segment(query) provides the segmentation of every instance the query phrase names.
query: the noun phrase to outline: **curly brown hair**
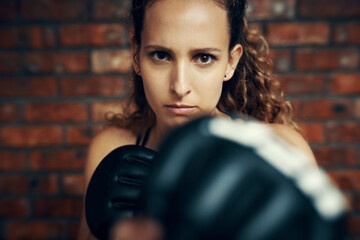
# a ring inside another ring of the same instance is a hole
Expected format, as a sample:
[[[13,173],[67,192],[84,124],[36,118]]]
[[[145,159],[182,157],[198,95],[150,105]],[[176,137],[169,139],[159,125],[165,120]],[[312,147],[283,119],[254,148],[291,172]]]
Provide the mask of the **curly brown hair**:
[[[228,81],[224,82],[221,96],[217,106],[219,110],[229,115],[238,114],[248,115],[266,123],[277,123],[286,125],[298,130],[296,123],[292,119],[292,109],[290,103],[284,99],[279,83],[272,73],[272,62],[269,56],[268,46],[263,36],[255,29],[250,30],[245,17],[246,0],[213,0],[227,10],[228,21],[230,32],[230,38],[229,49],[231,49],[237,44],[241,44],[244,52],[235,70],[233,77]],[[133,72],[131,78],[132,86],[130,99],[122,114],[112,114],[107,117],[109,125],[130,129],[135,133],[154,125],[156,118],[146,99],[142,79],[140,76]],[[131,26],[133,30],[133,36],[131,40],[139,47],[141,43],[141,32],[143,28],[145,11],[155,0],[133,0],[131,14]],[[135,103],[135,110],[130,106]],[[136,60],[136,55],[139,52],[135,52],[134,60]]]

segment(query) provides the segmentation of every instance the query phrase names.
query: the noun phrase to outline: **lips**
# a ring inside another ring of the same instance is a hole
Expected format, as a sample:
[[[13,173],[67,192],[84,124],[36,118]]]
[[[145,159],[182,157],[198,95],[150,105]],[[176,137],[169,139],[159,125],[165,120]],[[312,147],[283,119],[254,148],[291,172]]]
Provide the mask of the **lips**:
[[[196,106],[187,105],[179,104],[173,104],[171,105],[165,105],[166,109],[171,113],[177,115],[184,115],[189,114],[195,110]]]

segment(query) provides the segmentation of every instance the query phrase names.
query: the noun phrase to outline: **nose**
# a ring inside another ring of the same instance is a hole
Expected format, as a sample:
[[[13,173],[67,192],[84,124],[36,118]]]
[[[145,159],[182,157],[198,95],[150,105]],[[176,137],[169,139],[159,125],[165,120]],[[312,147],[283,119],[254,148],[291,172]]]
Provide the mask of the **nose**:
[[[172,69],[170,89],[171,93],[175,95],[179,98],[182,98],[191,93],[191,88],[189,82],[189,70],[187,66],[186,62],[178,62]]]

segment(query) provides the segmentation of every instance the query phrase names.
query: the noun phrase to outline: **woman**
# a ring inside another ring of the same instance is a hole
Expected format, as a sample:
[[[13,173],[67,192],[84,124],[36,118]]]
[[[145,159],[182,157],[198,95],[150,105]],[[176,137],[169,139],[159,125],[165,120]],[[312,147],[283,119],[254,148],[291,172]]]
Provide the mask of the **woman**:
[[[111,126],[100,133],[91,141],[85,172],[85,187],[87,187],[92,174],[99,163],[110,151],[122,145],[135,144],[137,137],[147,135],[147,141],[143,141],[144,146],[156,150],[164,137],[171,129],[200,116],[216,116],[230,118],[231,114],[242,113],[256,118],[271,126],[281,136],[289,142],[305,152],[314,159],[308,144],[296,130],[296,125],[291,119],[291,107],[277,91],[278,83],[270,73],[270,61],[266,54],[266,44],[262,37],[248,29],[244,14],[246,0],[199,0],[195,1],[177,0],[134,0],[131,15],[132,22],[131,41],[133,57],[133,76],[134,84],[132,100],[136,106],[136,110],[122,115],[114,115],[109,121]],[[90,234],[83,215],[79,232],[80,239],[86,239]]]

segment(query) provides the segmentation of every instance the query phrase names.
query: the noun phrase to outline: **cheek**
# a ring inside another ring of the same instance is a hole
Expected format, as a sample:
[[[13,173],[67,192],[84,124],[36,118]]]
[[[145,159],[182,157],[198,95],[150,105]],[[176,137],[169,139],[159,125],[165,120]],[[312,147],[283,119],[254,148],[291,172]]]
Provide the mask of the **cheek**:
[[[145,94],[148,101],[150,105],[154,105],[154,104],[158,98],[159,100],[165,92],[166,90],[166,80],[163,73],[156,71],[155,71],[151,68],[144,66],[142,66],[142,71],[141,71]]]
[[[222,89],[223,81],[224,77],[221,73],[221,71],[217,71],[213,73],[204,75],[201,79],[203,79],[202,80],[198,82],[198,91],[200,91],[202,96],[205,97],[210,100],[211,97],[215,102],[217,100],[216,99],[220,97]]]

